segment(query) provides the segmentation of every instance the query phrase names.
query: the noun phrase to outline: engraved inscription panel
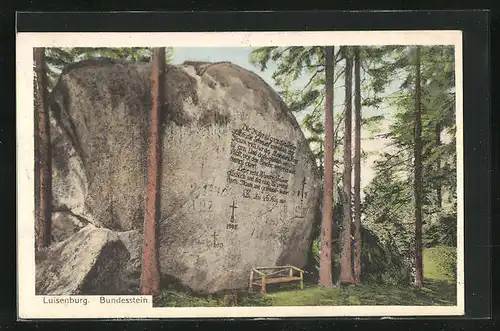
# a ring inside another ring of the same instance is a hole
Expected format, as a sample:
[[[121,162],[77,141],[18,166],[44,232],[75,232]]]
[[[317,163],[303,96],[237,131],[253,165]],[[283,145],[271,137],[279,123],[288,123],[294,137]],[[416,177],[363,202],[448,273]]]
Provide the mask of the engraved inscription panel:
[[[285,140],[273,137],[247,125],[243,125],[242,128],[233,130],[232,135],[230,155],[230,159],[232,166],[227,172],[227,183],[239,185],[244,187],[243,196],[244,198],[281,203],[285,202],[284,196],[290,194],[289,189],[289,181],[290,175],[295,173],[295,167],[298,161],[296,157],[296,152],[297,146]]]

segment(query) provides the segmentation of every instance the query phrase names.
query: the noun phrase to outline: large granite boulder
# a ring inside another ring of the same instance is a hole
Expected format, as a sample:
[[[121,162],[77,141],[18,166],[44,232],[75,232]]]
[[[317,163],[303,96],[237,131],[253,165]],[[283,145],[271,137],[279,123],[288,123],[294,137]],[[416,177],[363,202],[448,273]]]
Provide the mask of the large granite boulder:
[[[315,162],[307,142],[294,117],[274,90],[256,74],[230,63],[205,63],[193,62],[177,66],[168,65],[165,77],[165,103],[161,109],[162,158],[160,184],[160,206],[159,239],[161,272],[176,278],[194,290],[208,292],[247,286],[249,272],[252,266],[293,264],[300,267],[306,264],[312,226],[318,206],[319,182]],[[54,205],[58,208],[64,209],[94,225],[116,231],[142,230],[146,187],[149,113],[151,106],[151,68],[149,64],[133,64],[97,59],[79,63],[65,70],[53,91],[51,103],[54,171]]]

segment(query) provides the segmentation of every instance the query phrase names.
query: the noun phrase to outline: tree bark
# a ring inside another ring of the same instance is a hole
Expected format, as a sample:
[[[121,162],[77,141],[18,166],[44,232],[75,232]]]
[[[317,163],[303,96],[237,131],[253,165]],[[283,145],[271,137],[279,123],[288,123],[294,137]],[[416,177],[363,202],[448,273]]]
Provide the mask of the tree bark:
[[[351,157],[352,151],[351,139],[352,135],[352,59],[349,48],[345,48],[345,61],[346,65],[345,70],[345,105],[344,128],[344,161],[343,184],[343,234],[342,238],[343,242],[340,260],[340,265],[341,271],[339,279],[339,283],[344,284],[350,284],[355,283],[353,274],[352,255],[352,216],[351,207],[352,199],[351,190],[352,180],[351,176],[352,170],[352,161]]]
[[[319,281],[320,286],[333,286],[332,271],[332,257],[333,253],[332,240],[333,212],[333,160],[334,156],[333,143],[333,107],[334,89],[333,85],[334,69],[334,46],[327,46],[325,49],[325,72],[326,78],[325,95],[325,135],[324,158],[324,179],[322,224]]]
[[[421,158],[422,154],[422,140],[421,107],[421,84],[420,61],[420,47],[416,45],[415,54],[415,112],[414,163],[414,168],[415,172],[414,179],[414,195],[415,231],[415,269],[416,273],[415,278],[415,288],[422,288],[423,276],[422,245],[422,162]]]
[[[436,174],[438,175],[438,179],[436,187],[437,203],[438,207],[441,208],[442,206],[442,197],[441,168],[441,157],[438,157],[436,161]],[[441,146],[441,130],[442,132],[441,124],[439,121],[436,125],[436,145],[437,147]]]
[[[36,149],[35,156],[35,164],[38,177],[36,190],[38,206],[36,206],[37,232],[36,241],[37,249],[40,250],[50,245],[51,241],[52,192],[52,182],[50,132],[50,123],[48,107],[47,88],[47,78],[45,64],[45,48],[34,48],[34,56],[36,76],[35,93],[35,101],[37,132],[35,145]]]
[[[358,45],[354,51],[355,95],[355,140],[354,163],[354,212],[355,234],[355,252],[354,275],[355,279],[359,284],[361,275],[361,251],[362,247],[361,234],[361,201],[360,192],[361,170],[361,109],[360,68],[360,49]]]
[[[323,154],[323,160],[320,160],[319,171],[320,169],[320,173],[323,177],[324,175],[324,169],[323,165],[324,161],[324,156],[323,145],[321,141],[320,143],[320,154]]]
[[[157,295],[160,290],[160,277],[156,231],[157,225],[157,216],[159,201],[158,197],[159,193],[159,169],[161,157],[160,140],[160,109],[163,102],[163,88],[165,65],[165,47],[153,48],[152,61],[152,106],[150,117],[149,151],[148,160],[148,179],[145,203],[144,228],[143,233],[144,238],[143,255],[143,261],[141,279],[141,294],[146,295]]]

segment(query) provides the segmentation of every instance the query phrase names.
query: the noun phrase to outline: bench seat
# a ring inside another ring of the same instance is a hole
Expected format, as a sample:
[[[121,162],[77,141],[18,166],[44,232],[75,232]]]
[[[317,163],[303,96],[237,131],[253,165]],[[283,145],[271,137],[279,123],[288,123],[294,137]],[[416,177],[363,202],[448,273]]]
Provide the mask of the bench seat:
[[[301,280],[301,278],[299,277],[293,276],[289,276],[287,277],[271,278],[267,279],[266,277],[265,283],[268,284],[283,283],[297,280]]]
[[[300,283],[300,288],[303,289],[303,277],[304,271],[294,266],[276,266],[272,267],[261,267],[253,268],[250,275],[250,281],[249,286],[251,290],[254,284],[261,287],[261,294],[265,294],[266,290],[266,285],[271,284],[288,283],[286,282],[299,281]]]

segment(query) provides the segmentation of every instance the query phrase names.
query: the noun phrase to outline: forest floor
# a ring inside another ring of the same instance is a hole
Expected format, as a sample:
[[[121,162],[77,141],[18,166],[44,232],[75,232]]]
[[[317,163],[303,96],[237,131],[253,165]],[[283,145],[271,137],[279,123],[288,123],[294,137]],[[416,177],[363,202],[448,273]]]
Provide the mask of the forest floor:
[[[438,266],[428,258],[424,250],[424,281],[423,288],[419,291],[410,286],[395,286],[375,284],[365,284],[327,288],[320,287],[312,283],[305,283],[303,291],[295,284],[267,286],[267,293],[263,296],[259,295],[258,291],[251,293],[244,289],[237,293],[236,305],[232,300],[228,300],[227,293],[220,293],[207,296],[192,294],[173,289],[165,289],[155,302],[155,307],[221,307],[234,305],[239,306],[331,306],[354,305],[391,305],[432,306],[452,306],[456,304],[456,282],[440,272]]]

